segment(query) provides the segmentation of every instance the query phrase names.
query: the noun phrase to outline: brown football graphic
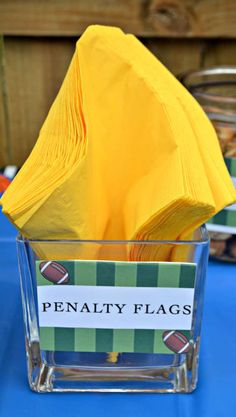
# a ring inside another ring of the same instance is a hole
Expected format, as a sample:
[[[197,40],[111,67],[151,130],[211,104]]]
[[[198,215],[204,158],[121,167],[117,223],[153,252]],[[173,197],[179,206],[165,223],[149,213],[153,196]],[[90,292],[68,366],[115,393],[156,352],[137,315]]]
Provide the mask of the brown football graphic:
[[[171,350],[176,353],[188,353],[190,349],[191,345],[187,337],[182,333],[178,331],[169,331],[171,330],[163,332],[162,338],[165,345]]]
[[[40,263],[39,268],[41,273],[44,278],[53,283],[58,284],[67,284],[69,280],[69,275],[67,269],[59,263],[54,261],[45,261]]]

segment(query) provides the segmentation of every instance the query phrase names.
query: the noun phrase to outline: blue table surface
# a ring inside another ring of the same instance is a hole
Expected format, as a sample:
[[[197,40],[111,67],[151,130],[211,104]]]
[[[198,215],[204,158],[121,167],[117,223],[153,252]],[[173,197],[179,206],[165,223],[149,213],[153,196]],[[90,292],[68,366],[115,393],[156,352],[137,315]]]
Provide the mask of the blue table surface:
[[[236,291],[236,265],[213,262],[209,263],[206,291],[200,357],[199,382],[196,391],[191,394],[98,394],[94,393],[38,394],[31,392],[27,384],[22,312],[15,244],[15,230],[0,213],[0,277],[1,281],[0,302],[1,313],[0,320],[0,379],[0,417],[35,417],[45,415],[89,417],[94,415],[103,417],[129,416],[188,417],[236,417],[235,377],[236,371],[235,351],[236,345],[235,313],[236,309],[235,295]]]

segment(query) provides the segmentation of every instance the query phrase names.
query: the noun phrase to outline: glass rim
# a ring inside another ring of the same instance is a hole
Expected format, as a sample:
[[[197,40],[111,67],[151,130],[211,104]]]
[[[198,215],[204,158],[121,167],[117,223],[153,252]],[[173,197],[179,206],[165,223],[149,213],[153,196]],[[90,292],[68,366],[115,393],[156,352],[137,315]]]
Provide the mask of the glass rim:
[[[235,76],[235,80],[231,80],[232,83],[236,85],[236,66],[218,66],[209,68],[197,70],[190,70],[184,73],[180,74],[179,79],[187,89],[189,89],[194,96],[197,97],[219,103],[231,103],[236,104],[236,97],[230,96],[232,97],[206,92],[202,92],[197,90],[205,86],[219,86],[225,83],[230,82],[225,79],[215,81],[211,81],[209,78],[206,80],[198,80],[198,77],[220,76]]]
[[[95,240],[91,239],[91,240],[67,239],[49,239],[51,240],[43,239],[28,239],[24,237],[19,233],[16,238],[17,243],[28,243],[26,242],[35,243],[44,243],[51,244],[55,243],[62,244],[72,243],[83,244],[106,244],[106,245],[110,244],[119,245],[117,244],[124,245],[124,244],[149,245],[159,244],[163,245],[167,244],[171,245],[199,245],[208,244],[210,239],[206,226],[204,224],[195,230],[195,233],[198,229],[201,237],[200,239],[186,240]]]

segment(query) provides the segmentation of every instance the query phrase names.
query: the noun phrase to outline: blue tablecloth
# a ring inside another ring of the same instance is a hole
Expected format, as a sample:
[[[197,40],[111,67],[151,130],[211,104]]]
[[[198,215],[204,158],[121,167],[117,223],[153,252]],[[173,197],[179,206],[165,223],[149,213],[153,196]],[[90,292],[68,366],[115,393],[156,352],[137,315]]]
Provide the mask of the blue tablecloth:
[[[0,416],[5,417],[72,416],[101,417],[132,416],[139,417],[144,416],[173,417],[236,417],[236,402],[235,385],[236,363],[234,356],[236,345],[235,313],[236,309],[236,266],[227,264],[211,262],[209,266],[206,293],[200,359],[199,383],[197,390],[191,394],[76,394],[37,394],[30,391],[27,382],[22,313],[15,244],[15,230],[0,213],[0,280],[1,285],[0,298],[0,388]]]

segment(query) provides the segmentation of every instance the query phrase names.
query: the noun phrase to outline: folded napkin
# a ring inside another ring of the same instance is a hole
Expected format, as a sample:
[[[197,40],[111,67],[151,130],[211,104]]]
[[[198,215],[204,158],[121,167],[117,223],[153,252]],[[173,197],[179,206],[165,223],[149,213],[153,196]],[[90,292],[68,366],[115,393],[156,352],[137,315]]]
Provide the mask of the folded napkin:
[[[187,239],[198,226],[224,207],[235,202],[236,193],[222,157],[217,137],[211,124],[197,102],[175,78],[134,36],[125,34],[118,28],[90,26],[76,44],[76,50],[61,88],[41,129],[38,140],[30,156],[1,199],[3,211],[21,232],[25,236],[32,239],[127,240],[170,240]],[[171,246],[143,245],[120,246],[115,252],[110,251],[110,258],[138,260],[157,260],[180,259],[182,255]],[[108,259],[107,249],[102,245],[92,245],[88,253],[82,244],[79,255],[89,259]],[[49,244],[45,256],[55,260],[60,254],[59,246]],[[63,258],[74,258],[76,250],[68,249]]]

